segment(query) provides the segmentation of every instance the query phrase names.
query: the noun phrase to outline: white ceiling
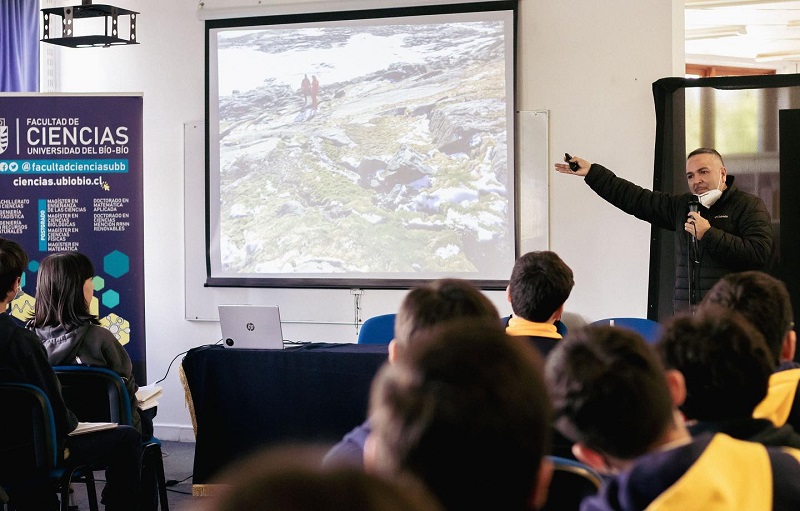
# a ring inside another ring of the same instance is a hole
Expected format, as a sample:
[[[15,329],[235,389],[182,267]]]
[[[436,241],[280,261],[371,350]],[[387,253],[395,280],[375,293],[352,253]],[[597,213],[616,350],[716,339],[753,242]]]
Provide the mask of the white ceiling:
[[[800,67],[800,1],[740,0],[685,0],[686,61],[690,63],[729,65],[742,65],[748,67],[776,68],[781,72],[797,72]],[[702,31],[711,30],[729,28],[734,32],[747,32],[729,36],[696,38],[705,35]],[[789,56],[779,57],[765,57],[777,53]]]

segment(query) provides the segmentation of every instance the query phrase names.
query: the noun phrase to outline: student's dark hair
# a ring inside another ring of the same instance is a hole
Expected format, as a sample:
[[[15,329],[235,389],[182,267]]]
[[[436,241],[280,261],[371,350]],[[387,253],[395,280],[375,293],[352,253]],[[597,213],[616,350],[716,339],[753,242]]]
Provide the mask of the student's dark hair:
[[[398,310],[395,321],[395,341],[403,352],[411,340],[422,331],[445,321],[470,318],[486,318],[493,319],[499,323],[499,314],[495,306],[481,291],[468,281],[459,279],[441,279],[413,289],[405,296]]]
[[[788,290],[783,282],[765,273],[758,271],[747,271],[727,275],[720,279],[706,295],[700,305],[701,309],[711,307],[720,306],[739,313],[758,329],[764,338],[776,364],[780,363],[780,358],[785,336],[794,326],[793,310]]]
[[[652,348],[636,332],[611,326],[588,326],[570,333],[548,356],[545,374],[552,399],[555,417],[554,425],[563,435],[575,442],[579,442],[594,450],[622,459],[633,459],[649,451],[672,424],[674,408],[661,364]]]
[[[21,277],[28,264],[28,256],[19,244],[14,241],[8,239],[0,238],[0,292],[4,295],[13,288],[16,279]]]
[[[509,284],[512,309],[514,313],[524,319],[535,322],[546,322],[553,314],[568,298],[574,285],[573,272],[555,252],[549,251],[538,251],[524,254],[517,259],[513,268]]]
[[[506,336],[498,320],[484,320],[446,323],[427,331],[411,345],[406,357],[383,367],[373,382],[370,411],[377,469],[387,474],[409,473],[422,481],[449,511],[484,509],[523,510],[528,508],[540,464],[549,443],[550,406],[542,375],[541,358],[525,340]]]
[[[97,318],[91,314],[83,292],[83,285],[86,280],[94,277],[94,268],[87,256],[77,252],[53,253],[41,261],[38,271],[34,323],[34,327],[61,325],[69,329],[88,323],[98,323]]]
[[[755,407],[766,395],[774,363],[762,336],[750,323],[737,314],[726,309],[709,307],[693,315],[678,315],[670,321],[657,345],[657,350],[666,368],[681,371],[686,383],[687,397],[681,408],[688,420],[713,421],[751,417]]]
[[[266,448],[235,463],[215,479],[221,489],[200,506],[203,510],[212,511],[265,510],[276,511],[316,511],[322,509],[329,511],[437,511],[441,509],[438,503],[418,481],[406,478],[390,480],[354,467],[344,466],[321,467],[322,450],[312,445],[286,445]]]
[[[724,167],[724,161],[720,153],[716,150],[712,148],[706,148],[702,147],[694,150],[689,153],[687,157],[687,160],[694,156],[702,154],[707,154],[716,156]]]

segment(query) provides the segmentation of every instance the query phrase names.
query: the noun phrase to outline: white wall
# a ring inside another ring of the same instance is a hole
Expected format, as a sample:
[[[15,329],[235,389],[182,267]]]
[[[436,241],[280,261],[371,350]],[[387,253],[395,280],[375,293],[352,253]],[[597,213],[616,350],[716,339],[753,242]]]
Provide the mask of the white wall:
[[[652,178],[655,120],[651,86],[656,79],[683,74],[682,39],[683,2],[656,0],[520,0],[518,78],[519,110],[548,110],[550,114],[550,161],[555,161],[566,151],[606,165],[622,176],[649,188]],[[62,92],[144,92],[144,164],[146,325],[148,376],[151,382],[162,377],[174,356],[192,347],[218,340],[219,324],[184,320],[183,123],[204,118],[204,28],[196,13],[198,0],[172,0],[156,2],[117,0],[113,4],[142,12],[137,30],[141,45],[103,49],[58,49]],[[620,212],[596,197],[579,178],[553,173],[550,183],[551,247],[574,269],[577,285],[566,307],[588,321],[608,316],[644,316],[646,309],[649,253],[649,226]],[[352,342],[355,338],[353,298],[348,291],[258,290],[260,299],[267,292],[280,299],[284,319],[299,319],[284,328],[287,339]],[[191,426],[178,376],[178,358],[170,371],[156,421],[156,434],[165,439],[192,439]],[[362,317],[394,310],[404,292],[367,290],[363,298]],[[367,1],[292,2],[291,9],[324,4],[325,8],[370,5]],[[205,11],[218,7],[270,3],[256,0],[207,0]],[[504,314],[509,311],[502,292],[490,292],[490,296]],[[272,11],[290,8],[286,1],[273,2]],[[299,320],[320,317],[317,326]],[[376,0],[371,5],[389,6]]]

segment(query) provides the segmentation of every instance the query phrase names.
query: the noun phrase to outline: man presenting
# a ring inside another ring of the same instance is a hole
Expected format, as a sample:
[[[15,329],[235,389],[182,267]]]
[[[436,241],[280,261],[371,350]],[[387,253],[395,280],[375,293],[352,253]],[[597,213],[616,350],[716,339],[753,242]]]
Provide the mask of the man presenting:
[[[769,261],[773,244],[770,216],[763,201],[758,197],[738,189],[734,184],[734,176],[729,176],[719,153],[715,149],[700,148],[691,152],[687,158],[686,175],[690,193],[675,195],[647,190],[619,177],[601,165],[574,157],[569,161],[578,168],[574,172],[568,163],[558,163],[554,165],[558,172],[583,176],[586,182],[598,195],[623,211],[664,229],[676,231],[676,266],[672,308],[677,311],[698,303],[719,278],[731,272],[763,269]]]

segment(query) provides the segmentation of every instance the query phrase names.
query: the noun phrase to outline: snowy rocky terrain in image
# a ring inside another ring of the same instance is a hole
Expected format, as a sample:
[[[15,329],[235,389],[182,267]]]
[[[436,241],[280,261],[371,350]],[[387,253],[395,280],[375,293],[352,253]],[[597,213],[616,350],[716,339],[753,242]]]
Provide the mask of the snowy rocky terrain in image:
[[[369,27],[305,30],[283,33],[279,42],[268,32],[247,33],[225,40],[225,51],[244,51],[254,69],[274,62],[276,47],[284,60],[298,64],[286,66],[285,75],[272,64],[256,87],[233,89],[220,99],[221,218],[222,260],[225,271],[243,273],[359,273],[473,272],[492,259],[492,255],[513,246],[512,220],[506,118],[507,87],[502,22],[438,25]],[[316,99],[300,91],[303,76],[320,80]],[[347,63],[327,57],[346,53]],[[380,64],[370,57],[373,53],[382,57]]]

